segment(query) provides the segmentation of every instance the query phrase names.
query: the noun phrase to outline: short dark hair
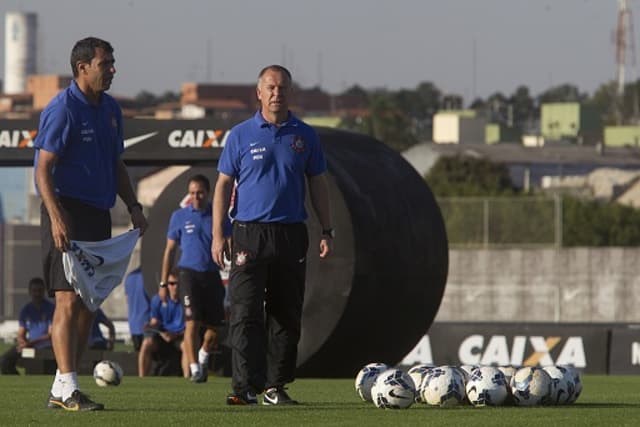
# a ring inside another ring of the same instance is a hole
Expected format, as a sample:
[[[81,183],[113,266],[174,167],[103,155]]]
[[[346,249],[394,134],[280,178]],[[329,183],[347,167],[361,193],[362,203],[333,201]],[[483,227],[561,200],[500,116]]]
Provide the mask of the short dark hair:
[[[172,267],[168,273],[168,276],[174,276],[177,280],[179,277],[179,270],[176,266]]]
[[[188,182],[188,183],[195,182],[200,183],[204,186],[208,193],[209,191],[210,193],[210,183],[209,179],[205,176],[201,174],[198,174],[191,176]]]
[[[277,64],[273,64],[265,67],[261,70],[258,76],[258,80],[259,79],[268,71],[277,71],[282,73],[286,75],[291,82],[292,80],[292,75],[290,71],[286,68],[283,66]]]
[[[78,78],[78,72],[76,64],[79,62],[91,62],[95,55],[96,48],[101,48],[108,53],[113,53],[113,48],[109,42],[95,37],[88,37],[76,42],[71,52],[70,60],[73,76]]]
[[[45,287],[45,283],[43,279],[39,277],[35,277],[30,279],[28,287],[30,291],[34,286],[42,286],[43,288]]]

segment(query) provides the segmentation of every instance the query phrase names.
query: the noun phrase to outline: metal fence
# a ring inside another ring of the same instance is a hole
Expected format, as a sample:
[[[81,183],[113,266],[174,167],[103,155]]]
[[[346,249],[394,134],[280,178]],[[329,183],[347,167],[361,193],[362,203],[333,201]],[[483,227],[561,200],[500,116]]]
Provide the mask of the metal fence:
[[[482,248],[519,246],[546,247],[551,246],[562,247],[562,199],[557,196],[552,198],[546,197],[460,197],[439,198],[438,202],[445,222],[450,247]]]

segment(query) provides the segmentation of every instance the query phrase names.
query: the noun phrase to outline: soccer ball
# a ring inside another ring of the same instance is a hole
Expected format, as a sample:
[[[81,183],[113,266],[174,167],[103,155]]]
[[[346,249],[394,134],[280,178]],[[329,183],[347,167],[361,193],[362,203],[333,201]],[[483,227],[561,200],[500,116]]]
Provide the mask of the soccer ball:
[[[464,381],[461,375],[457,370],[450,366],[441,366],[432,369],[423,380],[422,389],[422,400],[428,404],[446,407],[458,405],[464,401],[465,395]]]
[[[495,406],[503,404],[508,395],[508,392],[504,375],[497,367],[479,367],[472,370],[466,385],[466,389],[467,397],[470,403],[475,406],[487,406],[485,405]]]
[[[458,368],[464,372],[465,382],[469,379],[471,375],[473,370],[478,368],[480,366],[476,365],[462,365]]]
[[[113,361],[103,360],[96,364],[93,372],[93,376],[97,385],[102,387],[111,386],[116,386],[120,384],[123,376],[123,371],[119,364]]]
[[[575,392],[575,386],[570,370],[562,366],[548,366],[543,368],[549,375],[552,381],[552,384],[550,398],[550,403],[557,405],[568,404]]]
[[[415,389],[413,380],[408,374],[398,369],[388,369],[378,375],[371,389],[371,397],[377,408],[404,409],[409,407],[413,404],[415,397]]]
[[[570,404],[575,402],[581,394],[583,386],[581,380],[580,373],[575,367],[571,366],[566,366],[569,376],[572,380],[574,385],[574,392],[572,396],[570,396],[566,403]]]
[[[511,390],[514,403],[519,406],[530,406],[549,403],[552,381],[548,373],[541,368],[535,367],[523,367],[515,373],[511,380]]]
[[[415,401],[419,403],[422,402],[421,389],[422,383],[423,385],[423,380],[432,368],[435,366],[431,364],[420,364],[412,367],[408,372],[409,375],[413,380],[416,392]]]
[[[372,402],[371,393],[371,389],[378,375],[389,368],[385,363],[369,363],[362,368],[358,373],[355,380],[355,387],[356,391],[363,401]]]
[[[497,368],[503,373],[503,374],[505,378],[507,386],[507,388],[510,388],[510,383],[511,379],[515,373],[519,369],[512,366],[501,366]]]

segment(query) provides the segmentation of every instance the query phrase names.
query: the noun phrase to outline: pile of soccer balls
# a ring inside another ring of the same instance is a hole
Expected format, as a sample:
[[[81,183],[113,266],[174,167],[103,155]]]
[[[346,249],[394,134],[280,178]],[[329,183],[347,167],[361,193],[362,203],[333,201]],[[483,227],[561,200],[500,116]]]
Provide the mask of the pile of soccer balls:
[[[121,383],[123,375],[123,371],[119,364],[113,361],[103,360],[96,364],[94,368],[93,375],[95,381],[97,385],[102,387],[111,386],[116,386]]]
[[[412,367],[408,372],[390,367],[382,363],[369,363],[358,372],[355,382],[355,388],[359,396],[365,401],[372,402],[380,408],[405,409],[415,402],[433,406],[445,407],[466,404],[477,406],[494,406],[510,404],[520,406],[547,405],[563,405],[575,402],[582,390],[582,386],[579,371],[573,367],[561,366],[515,368],[511,367],[469,366],[436,366],[424,364]]]

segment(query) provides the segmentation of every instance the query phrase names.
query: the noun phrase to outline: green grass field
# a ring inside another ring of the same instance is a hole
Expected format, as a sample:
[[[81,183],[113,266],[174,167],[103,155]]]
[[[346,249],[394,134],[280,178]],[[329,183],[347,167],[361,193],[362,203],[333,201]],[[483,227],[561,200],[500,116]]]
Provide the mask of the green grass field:
[[[192,384],[181,378],[147,378],[125,377],[120,387],[97,388],[91,377],[81,377],[80,381],[84,391],[107,406],[104,411],[88,413],[72,413],[44,408],[52,378],[48,376],[0,376],[0,426],[55,425],[65,426],[82,425],[106,426],[115,425],[139,426],[196,425],[218,425],[289,426],[312,425],[358,426],[371,425],[416,426],[420,425],[445,426],[640,426],[640,377],[626,376],[583,376],[584,390],[578,402],[570,406],[525,408],[519,407],[475,408],[468,406],[451,409],[435,408],[417,404],[406,410],[383,410],[361,401],[355,393],[352,380],[298,379],[289,389],[290,394],[303,403],[295,407],[229,407],[224,402],[230,383],[229,378],[211,378],[206,384]]]

